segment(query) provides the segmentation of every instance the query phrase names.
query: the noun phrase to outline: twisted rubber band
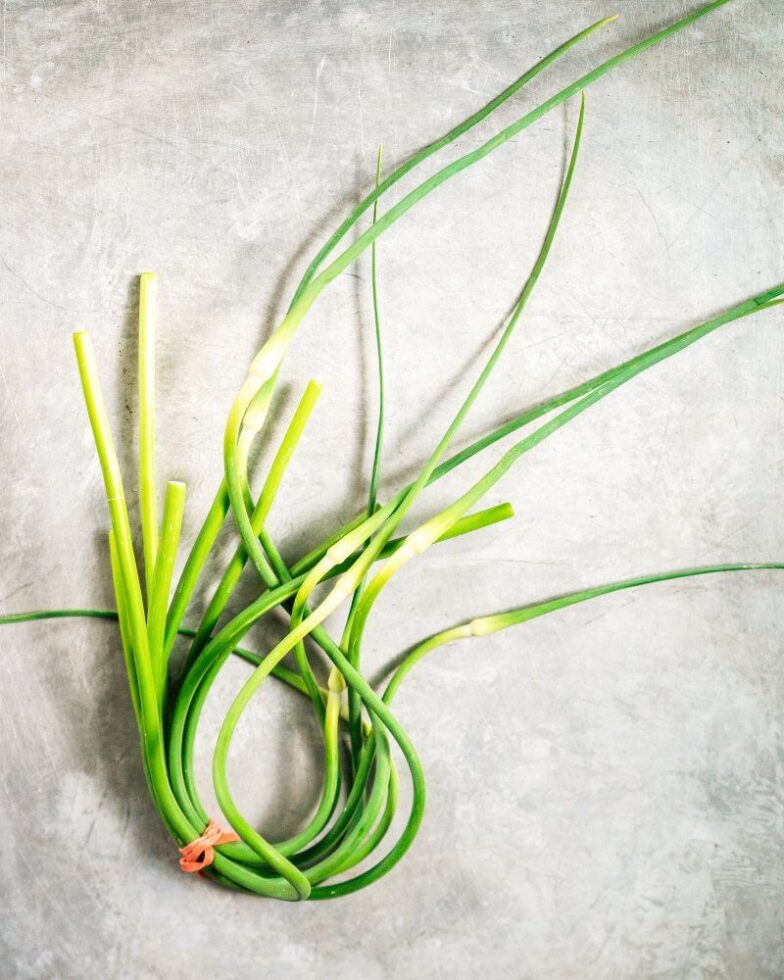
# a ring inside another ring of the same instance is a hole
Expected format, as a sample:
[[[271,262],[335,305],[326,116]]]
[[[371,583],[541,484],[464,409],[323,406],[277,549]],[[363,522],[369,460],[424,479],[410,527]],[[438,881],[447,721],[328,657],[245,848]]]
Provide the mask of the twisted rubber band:
[[[215,855],[214,846],[239,841],[238,835],[233,832],[224,832],[219,824],[211,819],[202,834],[188,844],[179,849],[182,856],[179,862],[181,870],[187,873],[200,872],[213,863]]]

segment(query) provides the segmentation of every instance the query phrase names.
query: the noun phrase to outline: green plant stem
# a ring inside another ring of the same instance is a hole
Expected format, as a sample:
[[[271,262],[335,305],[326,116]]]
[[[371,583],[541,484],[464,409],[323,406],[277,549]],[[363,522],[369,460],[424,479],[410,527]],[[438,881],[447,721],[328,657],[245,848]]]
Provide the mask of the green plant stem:
[[[190,601],[206,561],[217,539],[229,508],[229,501],[225,481],[223,479],[189,553],[177,584],[167,618],[165,645],[165,652],[167,659],[179,632]]]
[[[395,671],[384,692],[384,701],[390,704],[402,682],[414,666],[427,654],[440,647],[456,640],[474,637],[482,637],[585,601],[628,589],[650,584],[672,581],[686,578],[727,572],[773,570],[784,570],[784,563],[736,563],[684,569],[668,572],[634,577],[606,585],[579,590],[551,599],[530,604],[507,612],[479,617],[435,634],[415,646],[407,655]]]
[[[128,620],[126,591],[119,565],[114,531],[110,529],[109,538],[110,561],[117,611],[114,617],[118,620],[121,643],[128,680],[131,700],[138,728],[141,732],[142,723],[138,680],[134,661],[130,629]],[[16,616],[0,617],[0,624],[12,622],[22,622],[28,619],[51,618],[43,612],[35,614],[20,614]],[[96,615],[94,610],[73,610],[72,615]],[[68,611],[62,611],[63,617]]]
[[[375,240],[371,247],[371,284],[378,385],[378,396],[377,423],[369,490],[368,515],[376,510],[383,443],[384,421],[384,380],[383,349],[379,305],[377,275],[377,246]],[[377,191],[380,183],[382,160],[382,147],[378,147],[375,185]],[[374,225],[378,219],[378,200],[374,200],[372,219]]]
[[[148,604],[148,634],[150,653],[154,674],[159,693],[159,706],[162,713],[167,674],[167,661],[164,648],[167,609],[175,560],[179,542],[185,501],[186,487],[183,482],[171,481],[167,484],[164,506],[163,533],[157,555]]]
[[[153,578],[158,546],[158,516],[156,494],[155,438],[155,303],[157,291],[157,279],[154,273],[146,272],[140,276],[139,291],[138,337],[139,379],[139,455],[140,511],[142,528],[144,559],[148,603],[153,589]]]

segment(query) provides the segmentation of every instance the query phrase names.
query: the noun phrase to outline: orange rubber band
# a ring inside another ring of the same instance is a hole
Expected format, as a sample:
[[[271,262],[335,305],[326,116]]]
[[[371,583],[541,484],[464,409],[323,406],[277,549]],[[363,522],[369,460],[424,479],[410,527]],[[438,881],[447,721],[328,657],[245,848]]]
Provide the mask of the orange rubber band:
[[[218,823],[210,819],[201,836],[179,849],[182,856],[179,862],[181,870],[187,873],[200,872],[213,863],[215,855],[214,846],[239,841],[240,839],[235,832],[224,832]]]

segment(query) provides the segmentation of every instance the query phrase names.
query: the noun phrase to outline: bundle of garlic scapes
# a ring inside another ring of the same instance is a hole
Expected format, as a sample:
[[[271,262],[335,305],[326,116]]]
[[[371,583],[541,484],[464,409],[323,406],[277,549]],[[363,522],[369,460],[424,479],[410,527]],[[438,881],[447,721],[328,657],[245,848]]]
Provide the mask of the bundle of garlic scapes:
[[[434,544],[513,517],[509,504],[481,509],[482,500],[522,455],[632,378],[726,324],[782,303],[783,283],[528,410],[457,453],[448,455],[464,420],[512,336],[551,250],[576,168],[585,117],[584,89],[604,74],[728,1],[716,1],[604,62],[484,142],[434,173],[381,214],[377,206],[385,193],[416,166],[469,131],[549,65],[615,18],[600,20],[559,47],[479,111],[382,179],[380,154],[375,186],[314,257],[295,293],[285,318],[256,356],[227,417],[223,450],[224,478],[172,592],[185,499],[184,483],[167,482],[162,520],[158,514],[154,430],[154,339],[155,275],[141,277],[139,312],[139,477],[144,571],[137,563],[120,470],[88,334],[75,334],[77,360],[111,515],[109,545],[117,611],[61,610],[2,617],[0,623],[80,615],[117,618],[150,793],[162,820],[182,851],[181,865],[233,888],[285,900],[334,898],[369,885],[391,869],[411,845],[423,817],[426,781],[416,748],[392,711],[392,702],[409,670],[426,654],[454,640],[490,634],[575,603],[648,583],[725,571],[783,568],[781,563],[738,564],[695,568],[626,580],[464,622],[429,637],[409,652],[380,692],[362,675],[362,639],[375,603],[392,576]],[[538,257],[493,351],[417,477],[386,503],[377,499],[383,436],[383,365],[376,281],[376,239],[424,196],[578,93],[582,101],[571,156]],[[379,414],[368,504],[354,519],[289,566],[266,530],[267,519],[288,464],[318,398],[320,385],[308,383],[257,495],[250,488],[248,461],[255,438],[264,428],[288,344],[323,289],[366,250],[370,248],[379,376]],[[270,674],[309,699],[323,737],[323,782],[319,805],[295,836],[271,844],[236,806],[226,772],[233,734],[250,701]],[[214,749],[212,782],[229,830],[224,832],[205,809],[194,774],[194,745],[204,702],[223,665],[235,654],[254,668],[228,708]],[[523,428],[528,429],[458,499],[408,533],[398,534],[401,523],[426,488],[470,458]],[[237,546],[195,630],[182,626],[221,527],[229,518],[240,535]],[[262,656],[240,646],[247,632],[267,614],[282,610],[289,619],[286,636]],[[397,807],[399,777],[391,742],[401,750],[413,789],[410,810],[401,834],[387,847]],[[229,618],[223,615],[246,566],[259,585],[255,599]],[[325,619],[342,607],[347,611],[342,636],[335,638],[324,628]],[[189,642],[181,669],[171,670],[170,657],[178,639]],[[347,246],[344,240],[372,208],[372,222]],[[331,664],[327,676],[320,678],[313,647],[319,648]]]

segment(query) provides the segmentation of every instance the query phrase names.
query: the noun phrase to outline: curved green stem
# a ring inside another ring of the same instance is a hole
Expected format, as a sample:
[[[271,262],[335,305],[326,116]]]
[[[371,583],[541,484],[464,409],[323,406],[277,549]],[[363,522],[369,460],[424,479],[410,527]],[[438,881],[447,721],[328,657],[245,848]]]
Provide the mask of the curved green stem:
[[[606,585],[579,590],[551,599],[530,604],[506,612],[479,617],[437,633],[418,644],[408,653],[387,684],[384,694],[384,702],[391,703],[402,682],[414,666],[429,653],[451,642],[472,637],[482,637],[588,600],[636,587],[692,577],[729,572],[771,570],[784,570],[784,563],[736,563],[692,568],[631,578]]]

